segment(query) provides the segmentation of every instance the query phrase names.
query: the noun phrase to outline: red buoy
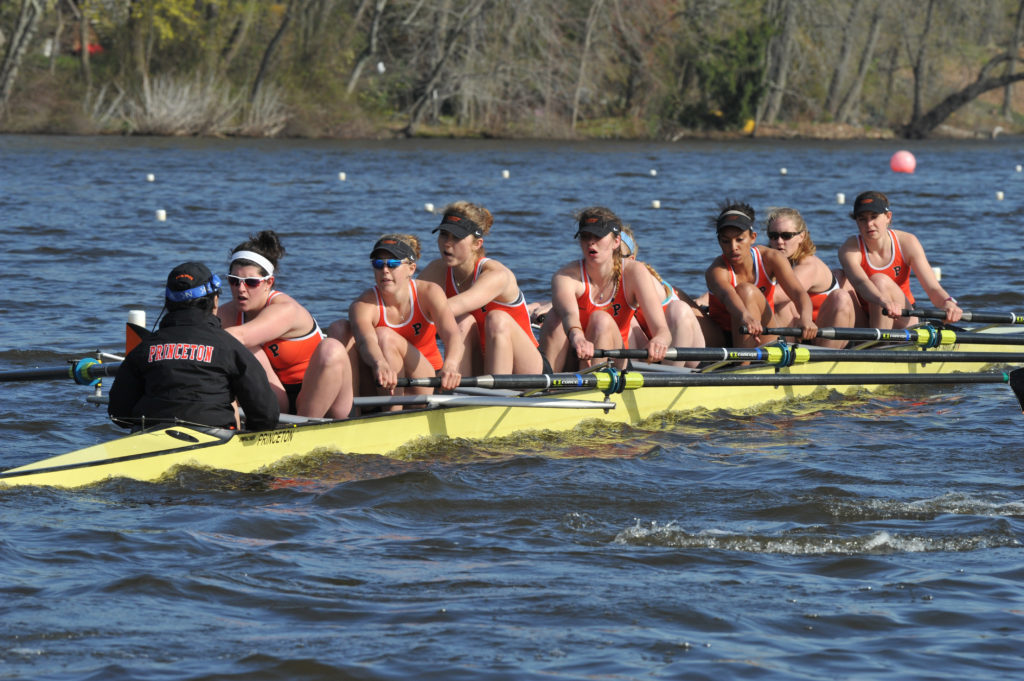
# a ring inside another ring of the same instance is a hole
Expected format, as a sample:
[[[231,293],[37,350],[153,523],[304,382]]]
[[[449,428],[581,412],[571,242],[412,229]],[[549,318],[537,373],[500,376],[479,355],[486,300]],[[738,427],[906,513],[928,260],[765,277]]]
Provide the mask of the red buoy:
[[[916,166],[916,160],[913,154],[906,150],[900,150],[893,154],[890,161],[890,167],[894,172],[909,173],[914,173]]]

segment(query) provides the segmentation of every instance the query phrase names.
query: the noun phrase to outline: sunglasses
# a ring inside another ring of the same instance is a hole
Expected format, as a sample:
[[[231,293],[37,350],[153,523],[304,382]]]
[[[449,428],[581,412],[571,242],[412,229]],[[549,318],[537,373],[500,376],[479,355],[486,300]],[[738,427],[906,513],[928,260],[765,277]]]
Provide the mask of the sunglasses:
[[[786,241],[790,240],[803,232],[788,232],[768,231],[767,234],[769,240],[781,239]]]
[[[256,288],[264,281],[269,280],[274,275],[269,275],[262,277],[241,277],[234,275],[227,275],[230,286],[237,287],[244,283],[247,288]]]
[[[397,269],[404,261],[401,259],[371,259],[371,264],[375,269],[382,270],[386,267],[389,269]]]

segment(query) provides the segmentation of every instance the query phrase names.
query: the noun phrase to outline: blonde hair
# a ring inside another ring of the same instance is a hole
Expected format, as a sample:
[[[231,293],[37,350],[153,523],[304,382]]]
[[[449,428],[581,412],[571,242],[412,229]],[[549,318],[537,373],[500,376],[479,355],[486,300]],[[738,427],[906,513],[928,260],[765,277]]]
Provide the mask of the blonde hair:
[[[773,223],[780,219],[791,219],[797,227],[799,231],[798,233],[803,233],[805,237],[792,256],[789,257],[790,262],[795,265],[802,261],[803,259],[816,253],[816,247],[811,238],[805,220],[797,209],[790,208],[774,208],[769,213],[765,222],[766,230],[770,230]]]
[[[459,201],[448,204],[441,213],[455,215],[470,220],[476,224],[483,235],[487,235],[492,227],[494,221],[493,216],[489,210],[482,206],[465,201]]]

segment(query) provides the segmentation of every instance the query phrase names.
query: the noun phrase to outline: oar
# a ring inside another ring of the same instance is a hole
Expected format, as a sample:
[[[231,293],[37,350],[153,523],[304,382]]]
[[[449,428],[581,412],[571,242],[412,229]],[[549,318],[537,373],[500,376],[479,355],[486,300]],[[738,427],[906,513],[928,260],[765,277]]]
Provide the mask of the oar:
[[[92,358],[84,358],[61,367],[24,369],[0,372],[0,382],[53,380],[62,379],[70,379],[82,385],[92,385],[99,381],[102,376],[114,376],[121,363],[101,363],[97,360]]]
[[[572,374],[568,373],[509,375],[487,375],[461,378],[460,387],[472,387],[526,390],[551,389],[593,388],[609,393],[648,387],[766,386],[811,385],[830,386],[845,385],[945,384],[1003,383],[1010,381],[1006,372],[933,374],[810,374],[692,373],[647,373],[611,370],[604,369],[590,374]],[[440,387],[440,377],[398,379],[399,387]]]
[[[972,344],[1011,345],[1024,345],[1024,334],[994,334],[956,331],[949,329],[920,328],[912,329],[890,329],[823,327],[818,329],[817,338],[854,341],[876,341],[912,343],[926,347],[933,347],[957,343]],[[801,329],[793,327],[766,328],[763,333],[767,335],[794,336],[799,337],[802,333]]]
[[[961,321],[978,323],[1012,325],[1024,325],[1024,314],[1010,312],[1000,313],[994,313],[963,311]],[[916,317],[928,319],[943,320],[947,317],[944,310],[929,308],[915,308],[901,310],[902,317]]]
[[[1024,362],[1024,352],[973,352],[911,349],[907,351],[870,349],[857,350],[820,348],[812,346],[770,346],[750,348],[669,348],[665,356],[665,360],[726,362],[756,361],[777,365],[787,366],[815,361],[839,362],[843,361],[860,362],[922,363],[935,362],[974,362],[1014,364]],[[606,350],[596,349],[595,357],[623,359],[647,359],[647,349],[616,349]]]

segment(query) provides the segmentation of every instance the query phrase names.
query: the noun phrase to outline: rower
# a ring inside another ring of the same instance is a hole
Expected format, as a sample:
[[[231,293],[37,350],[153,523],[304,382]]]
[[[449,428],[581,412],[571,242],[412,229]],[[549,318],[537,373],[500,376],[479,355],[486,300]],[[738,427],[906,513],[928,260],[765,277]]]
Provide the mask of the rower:
[[[370,252],[370,263],[373,268],[375,286],[364,291],[349,308],[348,324],[363,364],[367,366],[376,384],[388,394],[396,394],[397,378],[421,378],[439,375],[443,390],[453,390],[458,387],[461,376],[460,368],[464,351],[462,335],[442,288],[433,282],[413,279],[420,253],[420,242],[414,235],[388,234],[377,240]],[[436,341],[438,334],[445,345],[445,357],[441,355]],[[410,393],[430,393],[431,388],[406,388]]]
[[[945,321],[951,323],[959,321],[963,313],[956,300],[940,285],[916,236],[906,231],[891,229],[892,215],[887,195],[876,191],[866,191],[857,196],[851,216],[857,223],[859,234],[844,241],[839,251],[840,262],[858,297],[861,305],[867,314],[869,326],[880,328],[905,328],[917,323],[917,317],[900,317],[904,308],[912,308],[915,301],[910,289],[909,278],[912,270],[933,305],[945,310]]]
[[[720,208],[719,215],[713,220],[722,254],[715,258],[705,273],[709,291],[709,322],[702,325],[708,345],[734,345],[738,347],[752,347],[775,340],[776,336],[762,335],[763,329],[775,325],[773,301],[777,283],[797,307],[798,316],[793,323],[802,330],[802,339],[809,340],[815,337],[817,327],[812,318],[812,306],[809,296],[796,276],[787,258],[779,251],[756,245],[755,213],[750,204],[728,200]]]
[[[641,263],[623,258],[621,250],[622,221],[610,210],[603,207],[590,207],[577,214],[577,234],[583,258],[564,265],[552,278],[552,311],[547,314],[541,330],[541,348],[554,371],[575,370],[593,363],[595,347],[603,349],[628,348],[631,324],[637,308],[642,310],[652,331],[647,347],[649,362],[660,362],[664,357],[671,335],[661,303],[663,293],[654,278]],[[626,360],[618,360],[621,368]]]
[[[190,423],[223,428],[236,428],[238,423],[233,401],[237,400],[245,412],[247,430],[269,430],[277,426],[279,408],[264,371],[251,352],[223,329],[216,315],[221,289],[221,280],[200,262],[186,262],[173,269],[167,277],[165,296],[166,315],[161,320],[159,330],[143,339],[127,356],[119,368],[109,393],[108,414],[119,425],[136,429],[158,424]]]
[[[684,292],[680,291],[664,280],[655,268],[647,262],[641,262],[663,290],[662,308],[671,333],[671,342],[673,347],[691,348],[705,348],[705,340],[697,317],[700,313],[695,302]],[[653,334],[641,308],[637,309],[629,340],[632,347],[645,348]],[[636,261],[639,247],[635,235],[629,225],[623,225],[621,237],[621,250],[624,258]],[[666,365],[695,367],[700,363],[696,361],[685,362],[664,361]]]
[[[818,256],[806,223],[799,211],[793,208],[776,208],[770,212],[765,222],[769,246],[786,256],[802,286],[807,292],[812,304],[812,319],[820,327],[863,327],[866,318],[861,309],[854,290],[841,269],[832,269]],[[774,297],[775,323],[783,327],[791,326],[799,316],[796,306],[784,290],[777,288]],[[810,342],[821,346],[839,348],[845,347],[847,341],[840,341],[816,338]]]
[[[283,412],[318,418],[327,415],[336,419],[347,419],[352,407],[352,383],[349,359],[343,346],[336,341],[323,344],[324,335],[310,312],[289,295],[274,289],[279,260],[286,252],[274,230],[264,230],[234,248],[229,259],[228,279],[234,299],[219,310],[218,314],[224,327],[252,351],[263,366]]]
[[[435,283],[444,289],[450,307],[457,321],[465,348],[460,372],[467,375],[492,374],[543,374],[544,366],[532,329],[526,300],[512,271],[497,260],[487,257],[484,248],[484,239],[493,224],[493,216],[486,208],[461,200],[445,207],[440,225],[435,230],[440,256],[425,267],[419,279]]]

